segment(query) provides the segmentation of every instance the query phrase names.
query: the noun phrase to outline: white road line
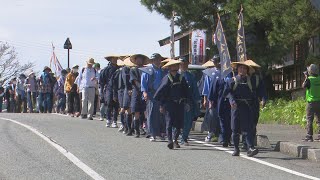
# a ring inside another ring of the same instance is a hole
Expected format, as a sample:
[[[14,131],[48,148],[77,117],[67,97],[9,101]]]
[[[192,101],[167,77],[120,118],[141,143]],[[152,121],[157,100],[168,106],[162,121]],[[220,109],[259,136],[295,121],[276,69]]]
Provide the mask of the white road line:
[[[55,148],[62,154],[72,162],[78,167],[95,180],[105,180],[104,178],[88,166],[85,164],[70,152],[65,149],[59,145],[51,139],[47,137],[36,129],[30,126],[19,122],[15,120],[4,118],[0,118],[0,119],[12,122],[26,128],[40,137],[51,145]]]
[[[245,159],[249,160],[265,165],[282,171],[298,176],[309,179],[314,180],[320,180],[320,178],[315,177],[298,172],[281,166],[277,165],[261,160],[257,159],[258,158],[249,157],[241,153],[240,157],[244,158]],[[226,152],[227,153],[231,154],[234,152],[229,149],[217,146],[218,145],[209,144],[205,142],[196,140],[197,139],[188,139],[191,141],[196,143],[205,145],[206,146],[212,147],[215,149]]]
[[[247,156],[241,153],[240,156],[240,157],[265,165],[282,171],[298,176],[309,179],[314,180],[320,180],[320,178],[315,177],[308,175],[292,170],[291,170],[287,168],[264,161],[251,157],[247,157]],[[226,152],[227,153],[231,154],[234,152],[229,149],[218,146],[213,144],[209,144],[203,141],[199,141],[195,139],[188,139],[191,141],[196,143],[206,145],[204,146],[212,147],[215,149]],[[59,115],[61,114],[57,114],[55,115]]]

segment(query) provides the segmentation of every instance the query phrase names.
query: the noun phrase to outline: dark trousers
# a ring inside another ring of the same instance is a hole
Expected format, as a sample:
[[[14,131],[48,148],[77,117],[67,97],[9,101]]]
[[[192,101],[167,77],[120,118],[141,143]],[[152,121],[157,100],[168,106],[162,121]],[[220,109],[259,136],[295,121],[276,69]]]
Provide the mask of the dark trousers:
[[[40,112],[45,113],[49,112],[50,114],[52,111],[52,96],[51,94],[53,93],[40,93],[39,107],[40,111]]]
[[[77,112],[80,112],[80,97],[78,93],[76,92],[70,92],[68,96],[68,112],[69,114],[73,114]]]
[[[64,111],[66,107],[66,95],[63,93],[59,93],[57,97],[58,99],[57,111],[60,112]]]
[[[220,125],[221,133],[222,137],[222,141],[225,143],[229,143],[231,139],[232,130],[231,129],[231,108],[229,102],[230,101],[223,101],[221,105],[222,108],[219,113]]]
[[[318,130],[317,134],[319,139],[320,137],[320,102],[311,102],[307,103],[306,113],[307,123],[307,136],[311,137],[312,135],[313,137],[313,125],[314,117],[316,117],[316,123],[318,126]]]
[[[119,110],[119,103],[113,100],[111,100],[107,107],[107,120],[111,120],[116,123],[117,121],[118,114]]]
[[[96,115],[98,102],[98,97],[99,97],[96,93],[94,101],[94,110],[93,115]]]
[[[237,149],[239,148],[240,136],[241,132],[246,138],[246,144],[247,142],[249,148],[253,148],[254,146],[254,137],[253,133],[254,125],[254,120],[253,103],[249,103],[241,101],[237,101],[237,106],[236,108],[231,110],[231,122],[232,136],[234,143],[235,148]]]
[[[173,140],[176,141],[181,133],[181,128],[183,128],[184,118],[184,104],[173,103],[172,101],[172,103],[168,103],[166,107],[165,117],[166,123],[166,127],[168,139],[168,141],[170,144]]]
[[[23,105],[23,112],[26,113],[27,111],[27,100],[26,96],[23,96],[19,94],[17,98],[17,107],[16,111],[17,113],[21,113],[22,111],[22,109],[21,109]]]
[[[27,92],[27,97],[28,107],[30,112],[33,112],[33,108],[36,107],[36,101],[37,103],[36,97],[37,99],[36,94],[36,92]]]

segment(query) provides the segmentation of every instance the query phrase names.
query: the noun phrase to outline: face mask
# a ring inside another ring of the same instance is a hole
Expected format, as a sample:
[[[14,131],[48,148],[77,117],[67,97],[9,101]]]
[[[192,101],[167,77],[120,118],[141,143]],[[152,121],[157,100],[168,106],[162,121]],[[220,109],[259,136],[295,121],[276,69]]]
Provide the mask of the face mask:
[[[73,69],[73,72],[76,73],[78,72],[78,69]]]

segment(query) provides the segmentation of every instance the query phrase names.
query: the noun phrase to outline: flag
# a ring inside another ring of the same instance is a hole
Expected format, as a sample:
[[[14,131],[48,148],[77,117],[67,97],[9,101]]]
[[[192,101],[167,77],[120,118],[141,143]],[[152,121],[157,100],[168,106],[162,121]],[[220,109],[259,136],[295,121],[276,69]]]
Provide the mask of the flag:
[[[219,52],[221,68],[221,77],[224,78],[230,73],[232,72],[231,61],[229,52],[228,48],[227,43],[222,25],[219,14],[218,15],[218,21],[215,33],[215,42],[218,48]]]
[[[237,61],[243,62],[247,60],[246,51],[245,38],[243,22],[243,15],[242,10],[243,12],[242,6],[238,17],[239,21],[237,35],[236,49],[237,51]]]
[[[206,32],[203,30],[193,30],[191,36],[191,45],[192,49],[191,52],[192,56],[192,60],[191,64],[203,64],[204,62],[205,57],[206,53]]]

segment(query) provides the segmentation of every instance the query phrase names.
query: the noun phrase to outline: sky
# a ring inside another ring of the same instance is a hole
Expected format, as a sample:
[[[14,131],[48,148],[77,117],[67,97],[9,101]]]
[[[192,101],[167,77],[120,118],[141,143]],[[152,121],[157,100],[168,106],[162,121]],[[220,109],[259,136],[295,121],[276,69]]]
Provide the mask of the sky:
[[[42,70],[43,66],[48,66],[52,53],[52,42],[55,47],[55,52],[63,68],[67,68],[67,50],[63,49],[64,42],[68,36],[74,48],[70,52],[70,67],[74,64],[84,65],[87,60],[92,57],[103,66],[108,65],[104,59],[105,55],[123,54],[121,55],[141,53],[149,56],[156,51],[164,56],[170,56],[170,46],[159,47],[158,40],[170,36],[170,22],[160,15],[155,12],[151,13],[147,8],[141,5],[139,0],[92,0],[88,1],[68,0],[0,0],[1,4],[0,19],[0,41],[6,42],[15,47],[19,59],[22,63],[29,62],[34,62],[36,65],[34,69],[36,71]]]

